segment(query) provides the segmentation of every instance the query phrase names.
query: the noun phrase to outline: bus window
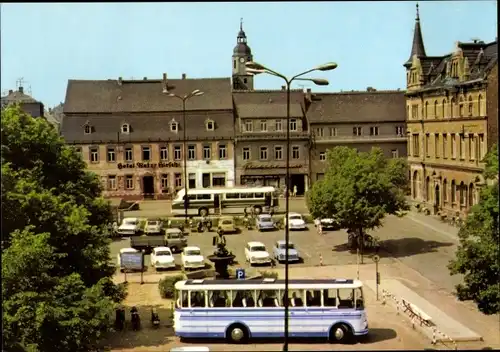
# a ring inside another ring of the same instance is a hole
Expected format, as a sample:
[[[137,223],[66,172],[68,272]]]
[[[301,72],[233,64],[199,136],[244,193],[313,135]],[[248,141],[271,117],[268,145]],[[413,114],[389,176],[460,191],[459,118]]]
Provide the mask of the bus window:
[[[189,307],[188,300],[188,291],[180,291],[179,297],[176,301],[176,304],[177,308],[187,308]]]
[[[304,301],[303,297],[304,295],[304,291],[302,290],[289,290],[289,296],[288,294],[290,300],[289,302],[290,306],[295,307],[303,307],[304,305]]]
[[[240,198],[240,194],[236,193],[226,193],[225,198],[228,199],[238,199]]]
[[[256,198],[264,199],[262,198],[264,198],[264,194],[262,193],[255,193],[254,196]]]
[[[188,195],[188,199],[191,200],[196,200],[196,195]],[[182,198],[185,199],[185,196]]]
[[[307,290],[306,293],[306,305],[309,307],[321,307],[321,290]]]
[[[241,199],[252,199],[254,198],[254,194],[252,193],[242,193],[240,196]]]
[[[326,289],[324,290],[323,291],[323,298],[324,306],[327,307],[337,307],[337,289]]]
[[[211,195],[209,194],[198,194],[197,196],[197,200],[211,200]]]
[[[354,307],[354,289],[350,289],[344,288],[342,289],[338,289],[337,297],[338,301],[338,308],[351,309]]]
[[[280,305],[278,291],[274,290],[261,290],[259,293],[258,302],[258,306],[261,307],[279,307]]]
[[[209,297],[210,307],[230,307],[231,302],[228,298],[228,293],[230,292],[221,290],[219,291],[210,291],[209,293]]]
[[[364,300],[363,295],[362,288],[357,288],[353,291],[355,291],[355,308],[358,310],[363,310],[364,308]]]
[[[191,291],[190,293],[191,297],[190,304],[191,302],[191,307],[206,307],[205,296],[205,292],[203,291]]]
[[[232,306],[235,307],[239,307],[244,308],[249,307],[253,307],[255,306],[255,302],[253,298],[253,292],[251,291],[240,290],[236,291],[232,291],[233,299]]]

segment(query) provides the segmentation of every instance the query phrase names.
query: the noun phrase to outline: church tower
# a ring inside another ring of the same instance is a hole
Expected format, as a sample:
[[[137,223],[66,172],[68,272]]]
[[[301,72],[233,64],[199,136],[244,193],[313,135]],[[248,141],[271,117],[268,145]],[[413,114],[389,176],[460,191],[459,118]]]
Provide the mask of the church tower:
[[[424,73],[422,69],[421,61],[425,60],[427,56],[425,50],[421,27],[419,12],[419,6],[417,2],[416,7],[416,14],[414,32],[412,47],[409,59],[402,65],[406,68],[407,80],[407,89],[410,90],[415,89],[419,89],[424,82]]]
[[[253,82],[254,76],[247,74],[246,69],[245,63],[253,60],[253,58],[250,47],[247,44],[247,38],[245,33],[243,29],[243,23],[241,18],[240,25],[240,30],[237,37],[237,43],[233,51],[232,60],[232,82],[234,90],[253,90],[254,88]]]

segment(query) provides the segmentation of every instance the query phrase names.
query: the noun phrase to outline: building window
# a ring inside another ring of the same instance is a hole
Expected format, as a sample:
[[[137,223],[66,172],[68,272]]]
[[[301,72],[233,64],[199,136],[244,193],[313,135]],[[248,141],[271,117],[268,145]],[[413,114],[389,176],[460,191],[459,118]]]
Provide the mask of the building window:
[[[316,135],[319,137],[323,137],[324,135],[324,131],[323,127],[318,127],[320,128],[316,128]]]
[[[251,155],[250,152],[250,148],[248,147],[244,147],[242,151],[242,154],[243,160],[250,160]]]
[[[188,154],[187,156],[188,160],[195,160],[196,158],[196,150],[195,145],[188,145]]]
[[[438,118],[438,104],[437,99],[434,103],[434,118]]]
[[[439,134],[435,134],[434,139],[434,155],[436,159],[440,157],[439,146]]]
[[[182,159],[182,157],[181,146],[177,146],[179,145],[175,146],[174,147],[174,160],[178,161]]]
[[[430,156],[430,135],[427,133],[425,136],[425,156],[428,157]]]
[[[448,156],[448,138],[447,134],[443,134],[442,136],[443,142],[443,157],[445,160]]]
[[[472,98],[473,97],[469,96],[468,101],[468,115],[471,116],[473,115],[473,105]]]
[[[451,185],[451,202],[454,203],[456,202],[456,185],[455,180],[452,180]]]
[[[413,134],[413,156],[415,157],[419,157],[420,146],[419,145],[419,134]]]
[[[91,132],[91,126],[87,124],[85,125],[84,126],[84,133],[86,134],[90,134]]]
[[[265,120],[261,120],[260,123],[260,128],[261,132],[267,132],[267,121]]]
[[[132,147],[127,147],[126,149],[125,147],[124,157],[125,161],[130,162],[134,161],[133,160],[133,151]]]
[[[362,134],[362,127],[353,127],[353,136],[361,136]]]
[[[196,188],[196,173],[189,173],[188,176],[188,188],[193,189],[191,188]]]
[[[290,122],[290,127],[289,125],[290,131],[297,131],[297,120],[295,119],[291,119]]]
[[[418,117],[418,105],[412,105],[412,118],[414,119],[418,119],[419,115]]]
[[[163,146],[161,147],[160,148],[160,159],[163,161],[168,160],[168,148],[167,146]]]
[[[319,155],[319,160],[321,161],[325,161],[326,159],[326,152],[320,152]]]
[[[206,127],[207,131],[214,131],[214,121],[211,120],[207,120],[206,125]]]
[[[90,162],[93,163],[98,163],[99,161],[99,148],[97,147],[91,147],[90,150]]]
[[[245,131],[248,132],[252,132],[253,130],[253,124],[252,120],[246,120],[245,123]]]
[[[464,105],[463,98],[460,98],[459,105],[459,117],[463,117],[464,115]]]
[[[219,154],[219,159],[226,159],[227,157],[227,149],[226,145],[220,145],[218,146]]]
[[[460,148],[459,152],[460,154],[460,158],[461,160],[465,160],[465,136],[464,134],[460,134]]]
[[[143,146],[142,149],[142,160],[145,161],[150,161],[151,159],[151,151],[150,147],[146,146]]]
[[[116,162],[116,155],[115,148],[113,147],[108,147],[107,150],[107,161],[110,162]]]
[[[463,182],[461,182],[458,188],[459,191],[460,205],[465,206],[466,204],[466,195],[467,191],[466,187]]]
[[[391,149],[392,158],[398,158],[399,156],[398,150],[396,149],[392,150]]]
[[[134,180],[133,175],[126,175],[125,184],[125,188],[128,190],[130,190],[134,189]]]
[[[207,145],[206,144],[203,148],[203,158],[206,160],[210,160],[211,158],[211,147]]]
[[[404,136],[404,126],[398,126],[394,127],[396,128],[396,135],[401,137]]]
[[[282,131],[282,120],[280,119],[276,120],[275,121],[275,130],[278,131]]]
[[[125,123],[126,124],[122,124],[121,128],[121,132],[125,134],[128,134],[130,131],[130,125]]]
[[[445,110],[447,102],[446,103],[446,99],[443,99],[442,104],[442,114],[441,114],[444,119],[446,116]]]
[[[160,177],[161,183],[161,187],[162,191],[167,191],[169,187],[168,178],[168,174],[161,174],[161,179]],[[179,175],[181,174],[176,174],[176,176]]]
[[[300,157],[300,147],[298,146],[293,146],[292,149],[292,159],[299,159]]]
[[[175,187],[177,188],[182,187],[182,180],[181,173],[175,173],[174,176]]]
[[[478,114],[477,116],[481,117],[482,115],[482,95],[479,95],[478,98]]]
[[[268,158],[268,148],[266,147],[260,147],[260,160],[267,160]]]
[[[80,147],[74,147],[75,153],[79,154],[81,157],[82,153],[82,148]]]
[[[474,136],[473,134],[469,134],[468,137],[468,146],[469,160],[473,161],[474,159],[475,161],[474,152],[475,154],[474,141]]]
[[[108,175],[108,189],[111,190],[116,190],[117,188],[116,176],[114,175]]]
[[[448,186],[447,181],[448,180],[444,179],[443,184],[443,201],[445,204],[448,200]]]
[[[484,157],[485,152],[484,143],[484,134],[478,134],[478,155],[479,161],[482,161]]]
[[[334,127],[330,127],[329,130],[330,133],[329,133],[331,137],[337,136],[337,128]]]
[[[450,101],[450,118],[453,118],[454,116],[454,98],[451,98]]]
[[[452,134],[451,139],[451,146],[452,150],[451,157],[452,159],[456,159],[457,149],[457,143],[455,134]]]
[[[370,127],[370,135],[373,136],[377,136],[379,134],[379,130],[378,127],[374,126],[376,127]]]
[[[171,132],[173,132],[177,133],[179,128],[178,124],[174,119],[170,124],[170,128]]]
[[[281,146],[276,146],[274,147],[275,155],[275,159],[278,160],[282,160],[283,158],[283,147]]]
[[[212,176],[212,186],[217,187],[225,187],[226,183],[226,177],[225,173],[213,173]]]
[[[428,116],[428,109],[429,111],[428,106],[429,105],[428,102],[425,102],[424,113],[424,118],[426,118],[427,120]]]

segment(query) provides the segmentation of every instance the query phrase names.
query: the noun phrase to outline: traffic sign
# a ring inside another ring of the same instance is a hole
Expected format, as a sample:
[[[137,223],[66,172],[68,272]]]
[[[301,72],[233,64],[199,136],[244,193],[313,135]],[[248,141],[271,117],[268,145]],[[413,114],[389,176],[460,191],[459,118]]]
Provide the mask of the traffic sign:
[[[241,269],[236,269],[236,278],[239,280],[244,280],[245,278],[245,270],[240,268]]]
[[[379,262],[380,258],[378,255],[376,255],[372,258],[375,263]]]

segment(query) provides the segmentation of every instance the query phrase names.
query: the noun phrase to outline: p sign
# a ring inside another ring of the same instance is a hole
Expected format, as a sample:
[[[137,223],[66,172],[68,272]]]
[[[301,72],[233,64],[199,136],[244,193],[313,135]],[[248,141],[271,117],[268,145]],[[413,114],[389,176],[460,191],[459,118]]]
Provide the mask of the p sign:
[[[239,280],[244,280],[245,278],[245,270],[243,269],[236,269],[236,278]]]

